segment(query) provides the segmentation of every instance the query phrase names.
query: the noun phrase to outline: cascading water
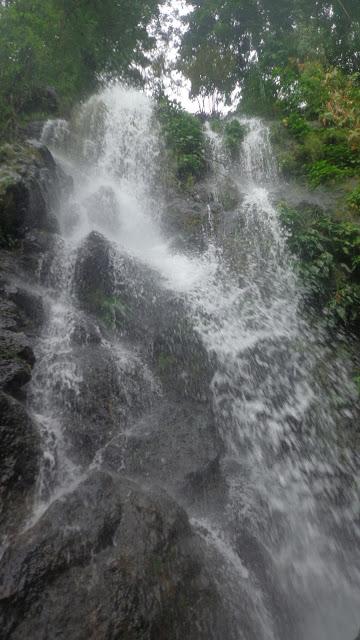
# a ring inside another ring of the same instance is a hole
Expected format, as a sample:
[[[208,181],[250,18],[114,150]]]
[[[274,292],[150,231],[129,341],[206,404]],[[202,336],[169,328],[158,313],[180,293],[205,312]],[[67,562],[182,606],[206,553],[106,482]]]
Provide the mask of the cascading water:
[[[42,140],[51,146],[59,161],[74,177],[74,191],[58,213],[62,236],[45,283],[49,291],[49,321],[41,341],[32,386],[32,408],[42,429],[44,459],[39,485],[36,517],[40,517],[49,503],[84,477],[90,468],[101,466],[107,445],[117,434],[120,425],[130,433],[137,416],[135,407],[140,390],[144,408],[163,402],[164,392],[155,375],[151,374],[143,356],[127,346],[126,339],[115,344],[102,335],[95,318],[80,309],[76,287],[77,262],[86,238],[95,232],[106,238],[110,247],[105,270],[111,270],[116,287],[122,287],[125,259],[131,274],[135,264],[149,272],[160,292],[147,295],[155,308],[163,290],[182,302],[215,368],[208,399],[225,449],[221,469],[228,492],[222,504],[196,503],[187,506],[193,528],[202,539],[219,589],[232,611],[232,638],[262,640],[353,640],[359,627],[360,571],[356,550],[359,540],[359,479],[357,458],[338,433],[359,416],[354,392],[344,363],[321,330],[312,328],[299,310],[299,288],[270,192],[277,179],[267,126],[255,119],[243,120],[248,130],[237,164],[227,159],[219,135],[208,133],[214,154],[213,173],[214,198],[224,176],[232,180],[241,196],[231,212],[236,266],[228,258],[223,239],[216,241],[210,202],[208,206],[211,236],[207,251],[194,257],[174,251],[160,229],[161,217],[166,216],[166,202],[159,187],[158,166],[162,153],[151,101],[137,91],[114,86],[84,104],[71,128],[63,122],[47,123]],[[109,405],[96,418],[107,425],[104,437],[99,435],[95,425],[88,456],[79,450],[90,434],[81,437],[84,387],[97,392],[87,375],[97,359],[112,363],[115,373]],[[142,369],[141,387],[127,388],[134,414],[126,416],[118,401],[125,376],[128,381],[136,362]],[[86,302],[103,306],[103,312],[127,316],[126,305],[97,299]],[[144,288],[134,276],[134,288],[140,299]],[[120,463],[127,469],[126,446]],[[79,433],[73,438],[74,420]],[[151,483],[151,473],[141,481]],[[140,326],[147,318],[134,319]],[[83,357],[87,348],[91,360]]]

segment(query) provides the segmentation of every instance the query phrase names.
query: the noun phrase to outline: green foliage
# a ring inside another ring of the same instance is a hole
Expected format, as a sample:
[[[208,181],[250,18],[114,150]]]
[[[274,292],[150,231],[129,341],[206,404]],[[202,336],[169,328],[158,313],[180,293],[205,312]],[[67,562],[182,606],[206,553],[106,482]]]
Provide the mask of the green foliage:
[[[332,164],[326,160],[320,160],[312,164],[311,164],[308,170],[308,173],[310,184],[314,187],[318,186],[322,184],[331,183],[339,181],[349,175],[349,173],[346,169],[342,169]]]
[[[346,200],[348,205],[351,209],[357,213],[360,213],[360,185],[354,189],[348,196]]]
[[[318,114],[323,104],[324,94],[321,78],[321,65],[337,65],[348,73],[358,69],[358,52],[360,48],[360,5],[358,0],[343,0],[329,4],[328,0],[195,0],[187,0],[193,9],[187,18],[188,28],[183,39],[181,54],[181,69],[191,81],[193,96],[213,95],[216,90],[226,99],[240,85],[246,109],[257,107],[262,114],[274,105],[273,98],[285,99],[299,105],[303,102],[308,117]],[[316,63],[319,69],[305,69],[300,78],[296,69],[297,63],[304,65]]]
[[[162,97],[159,101],[157,109],[158,118],[160,122],[167,147],[171,155],[175,165],[175,174],[177,178],[181,183],[185,184],[198,179],[204,174],[206,168],[205,153],[205,139],[201,123],[199,119],[183,110],[176,102],[172,102],[166,98]]]
[[[247,130],[246,126],[241,124],[237,119],[234,119],[229,122],[225,124],[224,131],[224,142],[225,146],[228,150],[233,158],[236,158],[239,154],[240,146],[243,141],[246,134]]]
[[[338,222],[326,215],[318,209],[312,207],[295,209],[283,204],[280,208],[281,220],[288,233],[288,241],[291,251],[301,259],[298,264],[299,272],[314,302],[326,309],[328,316],[333,323],[339,322],[354,331],[360,332],[360,226],[350,222]]]
[[[100,2],[90,2],[83,0],[14,0],[0,4],[0,124],[4,136],[9,135],[16,126],[19,115],[42,111],[49,112],[48,87],[54,87],[61,99],[61,110],[66,109],[76,100],[95,89],[101,79],[119,75],[129,77],[140,74],[136,68],[147,63],[146,52],[152,44],[146,27],[158,11],[158,0],[104,0]],[[57,106],[51,105],[52,111]]]
[[[292,113],[290,116],[283,121],[284,124],[294,136],[298,139],[303,139],[305,135],[310,131],[310,127],[305,118],[301,116],[296,113]]]

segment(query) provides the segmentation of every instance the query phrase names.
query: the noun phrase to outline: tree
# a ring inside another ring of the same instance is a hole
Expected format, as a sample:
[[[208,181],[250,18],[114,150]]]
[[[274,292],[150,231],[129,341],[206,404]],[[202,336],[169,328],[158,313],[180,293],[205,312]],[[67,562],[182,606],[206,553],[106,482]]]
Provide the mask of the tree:
[[[0,7],[0,95],[1,103],[0,122],[12,121],[16,115],[34,110],[37,97],[48,86],[54,87],[61,98],[64,107],[95,89],[101,78],[139,76],[139,69],[148,63],[147,53],[154,43],[147,30],[148,25],[158,14],[158,0],[11,0]]]
[[[276,67],[285,67],[292,60],[303,63],[313,59],[325,64],[341,66],[347,73],[360,70],[360,2],[354,0],[188,0],[195,7],[188,19],[188,29],[182,41],[180,69],[191,82],[193,95],[208,95],[217,89],[226,100],[239,83],[245,89],[251,85],[253,93],[258,86],[258,99],[267,99],[273,90],[270,86]]]

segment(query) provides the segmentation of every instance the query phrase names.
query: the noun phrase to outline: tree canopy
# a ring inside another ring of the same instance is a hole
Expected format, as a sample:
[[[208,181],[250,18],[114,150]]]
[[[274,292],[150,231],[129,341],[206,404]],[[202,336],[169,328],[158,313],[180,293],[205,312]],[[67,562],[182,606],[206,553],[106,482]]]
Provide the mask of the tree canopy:
[[[0,78],[1,120],[6,122],[6,116],[11,120],[14,114],[31,110],[37,94],[49,86],[54,87],[65,104],[82,96],[96,87],[100,77],[123,76],[137,76],[139,68],[147,63],[147,53],[153,44],[147,28],[150,23],[158,14],[158,0],[8,0],[0,5]]]
[[[182,41],[180,69],[191,82],[193,96],[210,95],[217,90],[226,100],[237,86],[250,87],[253,95],[266,91],[264,85],[276,68],[286,66],[292,60],[302,63],[315,59],[323,64],[335,65],[348,72],[360,71],[360,4],[358,0],[188,0],[194,9],[188,18],[188,29]]]

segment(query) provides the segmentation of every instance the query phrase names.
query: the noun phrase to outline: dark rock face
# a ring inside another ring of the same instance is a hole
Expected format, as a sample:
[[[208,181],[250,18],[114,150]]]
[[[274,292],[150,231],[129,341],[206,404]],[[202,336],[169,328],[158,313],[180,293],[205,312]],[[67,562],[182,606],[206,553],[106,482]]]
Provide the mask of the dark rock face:
[[[75,289],[78,297],[84,308],[100,317],[106,326],[117,331],[121,336],[137,341],[142,345],[166,388],[197,400],[207,400],[209,391],[209,386],[212,376],[212,364],[206,351],[194,330],[184,303],[169,291],[162,287],[157,276],[130,257],[114,254],[115,250],[101,234],[93,231],[86,239],[79,253],[75,271]]]
[[[142,345],[166,388],[197,400],[207,400],[212,376],[212,364],[206,351],[190,322],[186,307],[183,302],[160,285],[155,274],[126,255],[116,255],[115,250],[104,236],[96,232],[91,232],[80,249],[75,270],[75,290],[84,309],[97,315],[109,329],[115,329],[121,336],[137,341]]]
[[[6,145],[0,149],[0,157],[2,164],[0,172],[0,225],[2,242],[12,242],[23,238],[28,230],[40,229],[53,232],[57,230],[57,224],[55,212],[61,184],[60,174],[50,153],[47,149],[39,144],[29,144],[23,145]]]
[[[62,189],[70,190],[71,182],[62,174],[45,148],[35,144],[2,150],[7,165],[0,173],[1,270],[0,275],[0,537],[11,542],[0,561],[0,635],[2,640],[36,639],[107,640],[206,640],[210,637],[234,639],[221,607],[216,587],[206,571],[203,544],[192,531],[185,511],[163,492],[164,487],[181,505],[193,507],[206,496],[220,504],[225,491],[220,462],[223,449],[207,402],[213,367],[189,317],[185,302],[164,287],[158,275],[122,252],[98,232],[92,232],[78,249],[71,298],[53,304],[52,296],[61,291],[67,253],[66,240],[58,235],[54,217]],[[88,478],[50,505],[37,522],[23,530],[32,505],[39,476],[47,499],[67,462]],[[113,194],[105,189],[87,203],[89,221],[98,228],[115,226]],[[57,448],[51,427],[53,415],[61,429],[61,446]],[[45,321],[59,307],[54,330]],[[42,447],[35,417],[41,414]],[[98,215],[100,207],[111,212],[108,218]],[[55,333],[64,320],[65,333]]]
[[[211,637],[229,637],[225,623],[216,615],[218,601],[215,588],[202,568],[202,558],[196,539],[192,533],[185,513],[163,494],[156,496],[146,493],[133,483],[115,476],[99,472],[93,474],[72,493],[55,502],[35,526],[21,535],[11,549],[7,550],[1,563],[0,594],[0,621],[3,640],[70,638],[74,640],[109,640],[119,638],[130,640],[188,639],[199,640]]]
[[[39,267],[49,249],[52,232],[57,229],[55,214],[64,180],[49,151],[41,145],[27,143],[22,145],[6,145],[0,149],[1,166],[0,173],[0,399],[0,476],[1,532],[11,532],[24,520],[38,476],[40,456],[38,428],[26,408],[27,388],[35,362],[34,346],[45,321],[46,315],[42,297],[36,289],[37,284],[34,275],[38,275]]]
[[[31,371],[35,363],[32,341],[32,335],[41,328],[44,318],[44,311],[41,299],[35,294],[12,283],[9,274],[4,274],[0,281],[0,308],[1,312],[0,329],[0,389],[17,396],[21,395],[22,389],[31,378]]]
[[[46,121],[39,121],[35,121],[31,122],[27,125],[25,130],[24,132],[27,137],[35,140],[40,141],[42,134],[45,122],[47,122]]]
[[[113,471],[119,472],[121,466],[127,475],[140,479],[149,478],[188,504],[211,493],[213,499],[222,496],[225,489],[220,468],[220,459],[223,452],[223,444],[216,430],[211,412],[200,403],[185,401],[178,403],[168,400],[146,412],[126,433],[112,440],[105,449],[102,456],[104,465]]]
[[[23,106],[23,110],[30,113],[40,112],[51,113],[56,113],[59,108],[59,99],[55,88],[51,86],[45,86],[41,87],[35,87],[33,88],[29,97]]]
[[[2,524],[4,524],[4,518],[9,516],[16,519],[16,511],[23,508],[23,504],[36,481],[38,472],[39,453],[39,435],[36,427],[22,404],[8,395],[1,392],[0,397],[0,509]]]
[[[87,237],[79,251],[75,271],[75,288],[78,299],[86,310],[95,313],[102,312],[104,304],[114,293],[114,282],[109,243],[104,236],[96,232],[91,232]]]
[[[26,397],[26,384],[30,381],[32,368],[35,362],[32,341],[32,336],[36,326],[39,331],[43,317],[42,313],[43,309],[36,296],[14,285],[8,284],[2,278],[0,288],[0,309],[1,313],[0,328],[0,499],[1,531],[6,526],[9,531],[25,514],[39,470],[39,440],[37,428],[23,404]]]
[[[129,422],[130,417],[134,419],[150,406],[156,397],[156,392],[139,363],[134,362],[129,354],[123,361],[102,345],[88,345],[84,348],[76,348],[73,353],[74,362],[81,373],[77,394],[70,393],[66,386],[61,389],[61,383],[57,386],[58,394],[54,401],[58,414],[62,418],[67,438],[71,446],[72,455],[77,461],[89,463],[100,449],[119,433],[123,433]]]

